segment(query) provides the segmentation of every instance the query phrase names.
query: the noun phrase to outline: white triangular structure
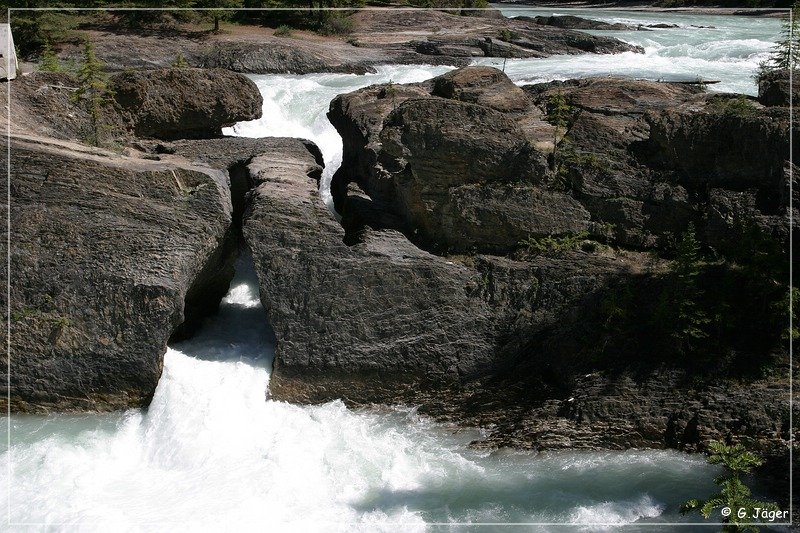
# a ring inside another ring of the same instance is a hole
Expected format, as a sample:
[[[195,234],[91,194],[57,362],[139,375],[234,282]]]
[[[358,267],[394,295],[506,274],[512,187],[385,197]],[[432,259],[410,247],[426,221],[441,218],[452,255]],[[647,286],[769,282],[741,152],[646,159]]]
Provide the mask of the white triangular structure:
[[[18,69],[18,65],[16,51],[10,26],[7,22],[0,24],[0,80],[12,80],[16,78]]]

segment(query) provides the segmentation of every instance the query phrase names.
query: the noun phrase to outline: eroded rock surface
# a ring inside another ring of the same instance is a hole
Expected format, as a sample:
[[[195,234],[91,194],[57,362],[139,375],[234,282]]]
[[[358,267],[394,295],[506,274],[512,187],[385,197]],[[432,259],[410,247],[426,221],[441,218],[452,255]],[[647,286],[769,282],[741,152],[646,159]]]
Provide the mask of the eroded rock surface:
[[[184,319],[184,301],[195,282],[205,298],[219,302],[234,271],[222,252],[227,245],[231,221],[230,197],[224,173],[191,166],[124,158],[107,153],[72,150],[67,147],[15,140],[11,152],[11,304],[11,409],[20,411],[57,410],[101,410],[148,405],[159,379],[167,340]]]
[[[431,250],[510,250],[524,238],[585,232],[639,249],[660,248],[691,221],[701,228],[709,221],[708,203],[725,196],[721,189],[756,195],[761,215],[750,219],[767,231],[788,234],[785,223],[789,184],[784,172],[788,150],[788,117],[784,109],[766,110],[751,100],[709,95],[685,85],[607,78],[553,83],[517,88],[500,72],[489,67],[468,67],[425,83],[406,86],[373,86],[334,99],[328,116],[344,139],[344,164],[333,178],[332,191],[336,208],[342,211],[348,182],[355,182],[374,200],[402,218],[406,235]],[[555,127],[549,114],[555,97],[562,97],[567,110],[566,127]],[[736,223],[730,221],[728,239],[734,238]],[[706,229],[709,235],[722,229]]]
[[[471,275],[464,266],[417,249],[399,232],[387,230],[367,234],[356,246],[344,245],[345,232],[319,198],[312,172],[316,161],[309,153],[304,164],[290,168],[262,158],[253,159],[249,167],[256,184],[244,222],[244,236],[253,253],[263,300],[277,337],[275,364],[270,384],[273,399],[314,403],[343,397],[354,403],[407,400],[412,402],[422,390],[459,383],[464,376],[483,374],[491,362],[492,322],[485,304],[468,296]]]
[[[375,245],[387,228],[399,229],[414,243],[460,264],[468,306],[457,311],[473,313],[488,306],[493,332],[486,371],[440,386],[438,395],[419,389],[415,400],[431,415],[498,428],[484,444],[529,447],[673,447],[694,451],[713,439],[740,440],[772,457],[783,456],[788,433],[787,384],[784,372],[767,379],[746,375],[750,362],[786,357],[778,315],[757,303],[776,296],[774,282],[749,277],[745,268],[709,267],[700,278],[705,305],[737,310],[724,318],[728,347],[708,350],[728,350],[740,377],[709,376],[670,350],[674,341],[655,320],[671,290],[670,263],[642,250],[665,251],[692,222],[701,241],[724,256],[744,259],[742,250],[761,238],[760,252],[775,259],[788,252],[788,216],[798,199],[789,197],[788,117],[785,109],[767,110],[749,98],[709,94],[687,85],[604,78],[551,83],[517,88],[495,69],[472,66],[419,84],[374,86],[340,96],[331,103],[329,117],[344,139],[344,163],[334,177],[332,191],[352,248]],[[368,404],[371,381],[358,372],[342,381],[341,391],[359,390],[349,401]],[[314,361],[309,361],[309,392],[318,381],[324,391],[318,399],[331,398],[336,384],[317,376]],[[562,101],[567,111],[563,127],[551,125],[554,102]],[[301,381],[301,371],[292,369],[292,381]],[[370,287],[361,277],[355,286]],[[359,306],[358,318],[370,311]],[[477,356],[463,349],[462,358]]]
[[[112,77],[109,86],[119,111],[137,137],[154,137],[164,139],[219,137],[222,129],[238,122],[258,119],[262,112],[262,97],[255,83],[245,76],[222,69],[208,70],[184,68],[123,72]]]
[[[124,147],[122,153],[79,144],[90,117],[70,99],[70,77],[56,74],[38,74],[21,78],[15,85],[12,102],[11,157],[11,363],[10,390],[11,410],[24,412],[108,410],[148,404],[158,382],[167,341],[190,337],[206,316],[215,311],[233,276],[233,265],[240,246],[241,218],[250,184],[245,165],[258,157],[289,165],[310,155],[321,165],[321,153],[311,142],[293,139],[257,139],[223,138],[167,142],[136,138],[116,106],[102,109]],[[172,134],[191,135],[201,128],[212,132],[244,113],[249,116],[262,106],[257,88],[243,76],[229,72],[168,70],[122,75],[134,87],[142,88],[141,117],[153,116],[150,124],[173,122]],[[195,93],[186,105],[200,105],[186,114],[186,106],[158,118],[158,109],[170,107],[166,85],[181,80]],[[192,112],[203,116],[194,122]]]

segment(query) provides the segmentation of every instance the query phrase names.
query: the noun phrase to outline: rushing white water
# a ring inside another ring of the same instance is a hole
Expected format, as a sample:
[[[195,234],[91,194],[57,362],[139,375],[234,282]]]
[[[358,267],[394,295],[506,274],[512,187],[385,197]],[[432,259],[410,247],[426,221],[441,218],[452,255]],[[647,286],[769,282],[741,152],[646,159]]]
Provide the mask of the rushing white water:
[[[506,73],[519,84],[601,75],[621,75],[654,80],[684,81],[700,79],[705,80],[720,80],[719,84],[709,86],[710,90],[754,95],[758,91],[753,76],[761,62],[768,58],[780,34],[781,19],[746,16],[701,15],[671,12],[641,12],[599,9],[523,8],[497,4],[501,11],[508,17],[524,15],[531,16],[572,15],[607,22],[628,24],[632,26],[658,24],[678,25],[677,28],[652,29],[652,31],[591,31],[587,33],[612,37],[645,48],[645,54],[629,53],[610,55],[585,54],[566,57],[561,56],[538,60],[510,60],[506,62]],[[478,63],[502,67],[502,60],[486,58]]]
[[[506,16],[568,14],[599,20],[633,25],[667,23],[680,27],[647,31],[597,31],[589,33],[612,36],[645,48],[645,54],[627,53],[611,55],[586,54],[538,59],[513,59],[481,58],[473,63],[502,67],[512,80],[519,85],[590,76],[616,75],[655,80],[720,80],[719,84],[709,86],[710,90],[754,95],[758,91],[753,76],[760,63],[769,57],[781,30],[781,20],[773,18],[695,15],[672,13],[648,13],[593,9],[557,9],[510,7],[496,4]],[[330,205],[329,180],[342,161],[342,140],[326,117],[330,100],[337,95],[374,84],[387,82],[404,83],[422,81],[443,73],[455,67],[415,65],[410,66],[388,65],[377,68],[377,73],[364,75],[332,74],[252,76],[264,96],[262,119],[242,123],[224,130],[226,134],[252,137],[271,136],[290,136],[311,139],[322,149],[326,165],[320,188],[323,199]]]
[[[320,147],[325,159],[325,170],[322,177],[320,190],[325,203],[332,204],[329,186],[334,171],[340,166],[342,159],[342,140],[326,117],[330,101],[339,94],[350,92],[370,85],[389,82],[404,83],[423,81],[452,69],[454,67],[400,66],[388,65],[377,68],[377,73],[364,75],[342,74],[277,75],[252,76],[264,98],[262,118],[253,121],[243,122],[223,131],[227,134],[249,137],[278,136],[298,137],[312,140]]]
[[[662,522],[682,519],[676,512],[682,500],[710,492],[715,471],[699,458],[672,452],[567,452],[540,454],[507,451],[491,453],[472,450],[467,444],[481,435],[475,431],[454,431],[421,418],[411,409],[349,410],[340,402],[303,407],[265,399],[272,353],[272,338],[258,294],[251,261],[245,256],[238,264],[236,278],[219,311],[194,339],[171,346],[166,355],[164,372],[149,409],[104,415],[15,416],[12,420],[11,448],[4,458],[11,461],[10,506],[12,523],[45,524],[61,529],[107,530],[203,530],[263,528],[281,531],[423,531],[429,523],[487,522],[603,523],[590,529],[604,529],[641,520]]]
[[[43,524],[55,530],[122,531],[198,530],[347,531],[423,531],[441,522],[447,530],[459,530],[462,522],[516,522],[584,524],[587,531],[638,523],[632,530],[652,531],[646,523],[684,521],[677,508],[686,498],[710,494],[715,470],[698,457],[663,451],[529,453],[509,451],[486,453],[467,446],[481,433],[444,427],[418,416],[413,409],[349,410],[340,401],[318,406],[300,406],[266,400],[273,341],[260,303],[251,262],[245,257],[238,263],[237,276],[217,315],[211,318],[197,336],[167,350],[163,375],[150,408],[117,414],[74,416],[13,416],[8,448],[3,455],[11,476],[1,473],[11,523]],[[699,75],[725,80],[718,89],[754,92],[749,74],[779,31],[777,21],[703,16],[687,24],[715,25],[720,34],[707,29],[663,30],[655,32],[612,32],[625,39],[648,47],[647,55],[586,56],[507,62],[506,71],[518,83],[600,74],[619,74],[655,78]],[[370,75],[253,76],[264,96],[264,119],[234,126],[228,133],[250,136],[297,136],[312,139],[322,148],[327,166],[322,191],[341,160],[341,140],[324,115],[333,96],[375,83],[421,81],[446,71],[449,67],[387,66]],[[613,21],[675,22],[675,15],[605,14]],[[536,530],[562,531],[557,525],[541,525]]]

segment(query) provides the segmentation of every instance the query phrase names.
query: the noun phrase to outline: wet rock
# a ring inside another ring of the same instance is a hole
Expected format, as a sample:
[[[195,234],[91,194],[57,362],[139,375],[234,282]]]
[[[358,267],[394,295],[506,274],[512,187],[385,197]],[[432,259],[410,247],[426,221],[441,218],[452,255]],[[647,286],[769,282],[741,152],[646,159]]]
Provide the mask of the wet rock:
[[[516,17],[519,19],[529,20],[537,24],[562,28],[566,29],[585,30],[601,30],[624,31],[636,30],[636,27],[618,23],[610,23],[568,15],[559,16],[553,15],[554,16]]]

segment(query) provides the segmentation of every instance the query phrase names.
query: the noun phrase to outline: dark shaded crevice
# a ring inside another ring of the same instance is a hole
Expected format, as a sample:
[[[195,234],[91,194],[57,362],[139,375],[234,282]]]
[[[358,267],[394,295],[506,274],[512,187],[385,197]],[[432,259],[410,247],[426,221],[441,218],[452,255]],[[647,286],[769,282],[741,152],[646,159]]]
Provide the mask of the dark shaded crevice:
[[[232,208],[232,226],[237,230],[237,239],[241,242],[243,242],[242,230],[243,218],[247,205],[246,195],[252,189],[255,184],[250,175],[248,165],[250,161],[240,161],[229,167],[228,172],[230,183],[230,189]]]
[[[184,321],[174,329],[167,343],[179,342],[192,337],[201,327],[205,318],[216,313],[222,299],[227,293],[235,273],[235,262],[245,246],[242,231],[243,216],[246,208],[246,195],[253,185],[247,165],[250,161],[238,161],[228,168],[232,209],[232,222],[219,244],[195,278],[185,296],[183,313]]]

